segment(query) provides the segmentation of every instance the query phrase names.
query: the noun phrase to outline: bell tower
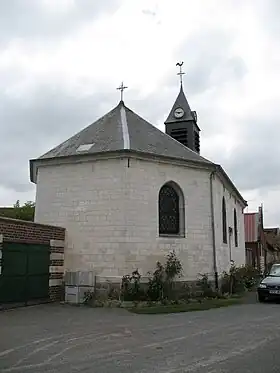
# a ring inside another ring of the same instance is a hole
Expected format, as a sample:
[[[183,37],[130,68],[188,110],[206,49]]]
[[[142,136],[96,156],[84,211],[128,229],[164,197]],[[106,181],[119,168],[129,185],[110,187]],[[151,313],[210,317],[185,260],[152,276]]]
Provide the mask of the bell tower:
[[[165,122],[165,132],[173,138],[181,143],[185,146],[199,154],[200,152],[200,130],[197,124],[197,116],[196,112],[191,110],[183,90],[183,86],[182,77],[184,74],[182,71],[183,62],[175,64],[179,66],[180,70],[178,74],[180,77],[180,89],[179,93],[171,110]]]

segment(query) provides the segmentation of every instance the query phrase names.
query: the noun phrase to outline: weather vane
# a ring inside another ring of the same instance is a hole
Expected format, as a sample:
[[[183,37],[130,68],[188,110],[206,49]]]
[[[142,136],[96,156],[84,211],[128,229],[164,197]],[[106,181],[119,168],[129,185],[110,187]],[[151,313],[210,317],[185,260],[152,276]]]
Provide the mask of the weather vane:
[[[122,81],[121,85],[116,89],[119,90],[120,90],[121,94],[121,101],[123,101],[123,91],[127,88],[129,87],[125,86],[124,85]]]
[[[184,62],[183,61],[181,62],[176,63],[176,66],[179,66],[179,73],[176,74],[180,76],[180,83],[182,87],[183,78],[182,80],[182,78],[185,73],[182,71],[182,67]]]

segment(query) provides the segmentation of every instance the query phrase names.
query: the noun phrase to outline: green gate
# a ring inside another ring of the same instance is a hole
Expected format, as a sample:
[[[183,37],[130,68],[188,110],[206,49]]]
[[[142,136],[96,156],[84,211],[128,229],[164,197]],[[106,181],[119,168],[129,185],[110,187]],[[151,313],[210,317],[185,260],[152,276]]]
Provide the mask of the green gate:
[[[48,299],[49,281],[50,247],[47,245],[25,244],[4,242],[2,250],[2,273],[0,276],[0,303],[21,303],[28,304],[28,302],[44,300]]]

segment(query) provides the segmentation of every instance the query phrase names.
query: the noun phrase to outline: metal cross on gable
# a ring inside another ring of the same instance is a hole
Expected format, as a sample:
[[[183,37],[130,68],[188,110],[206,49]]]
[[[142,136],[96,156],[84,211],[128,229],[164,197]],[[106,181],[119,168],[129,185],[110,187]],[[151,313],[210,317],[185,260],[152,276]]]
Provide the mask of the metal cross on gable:
[[[182,86],[183,79],[182,78],[185,73],[182,71],[182,67],[184,62],[183,61],[181,62],[176,63],[176,66],[179,66],[179,73],[176,74],[180,76],[180,82]]]
[[[124,87],[123,81],[120,86],[117,88],[115,89],[120,90],[121,94],[121,101],[123,101],[123,91],[129,87],[125,86]]]

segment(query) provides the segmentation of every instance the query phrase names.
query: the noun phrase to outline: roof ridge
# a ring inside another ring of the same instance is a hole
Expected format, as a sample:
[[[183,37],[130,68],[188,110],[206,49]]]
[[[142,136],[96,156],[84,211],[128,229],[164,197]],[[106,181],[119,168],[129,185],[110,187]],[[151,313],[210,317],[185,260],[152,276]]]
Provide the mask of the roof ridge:
[[[126,108],[123,103],[120,107],[120,113],[122,128],[122,133],[124,146],[124,149],[130,149],[130,139],[128,127],[126,113]]]

